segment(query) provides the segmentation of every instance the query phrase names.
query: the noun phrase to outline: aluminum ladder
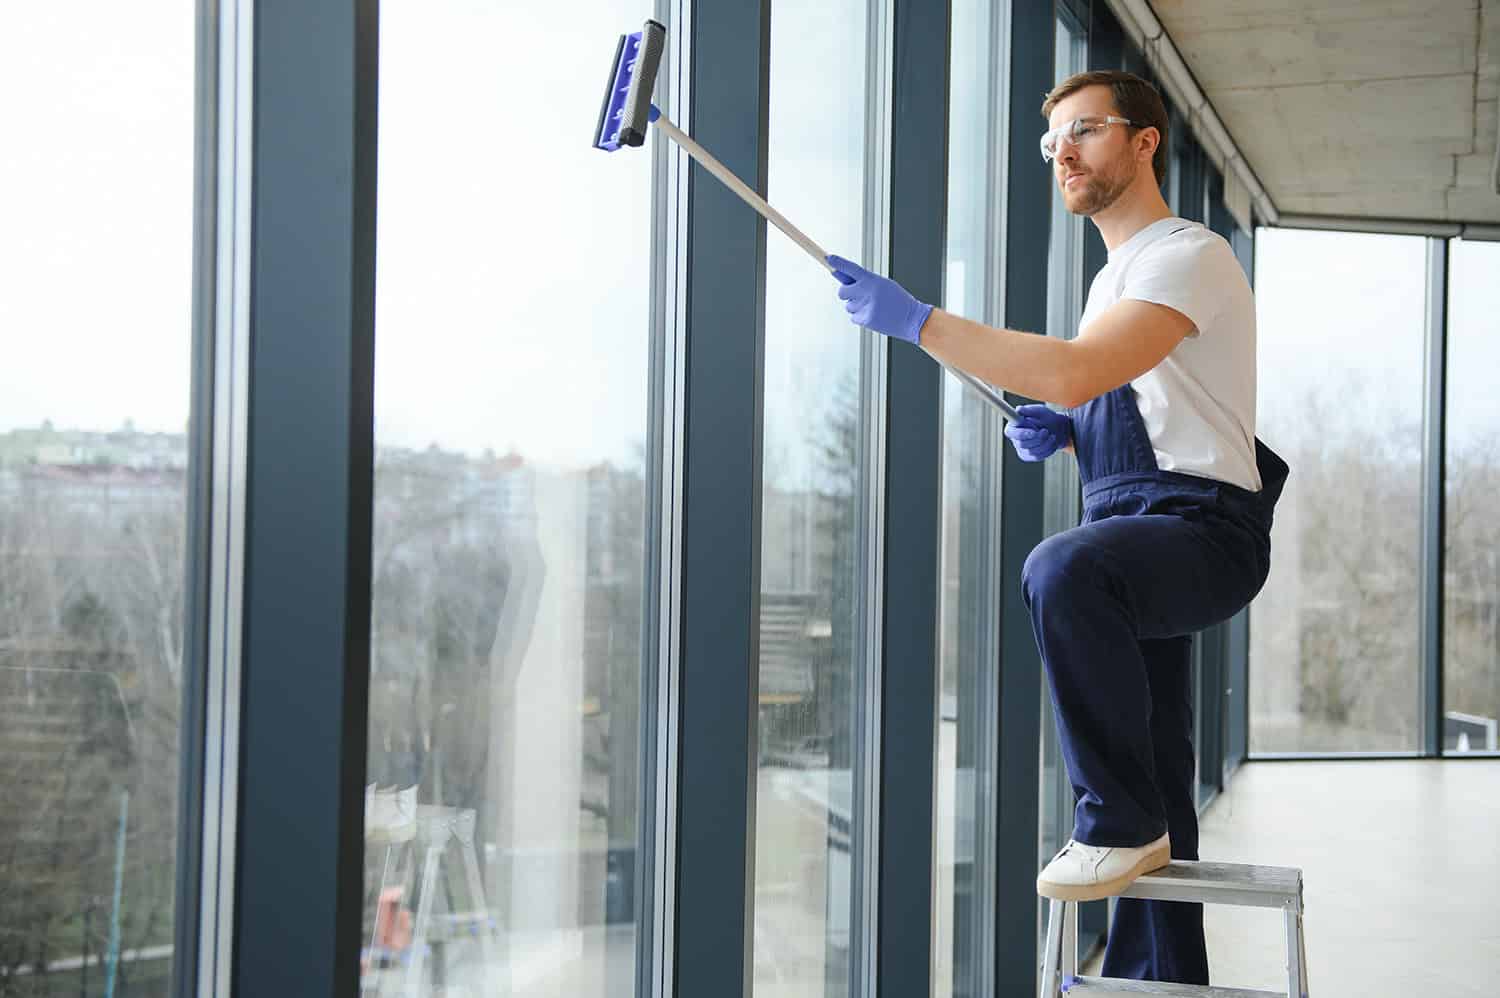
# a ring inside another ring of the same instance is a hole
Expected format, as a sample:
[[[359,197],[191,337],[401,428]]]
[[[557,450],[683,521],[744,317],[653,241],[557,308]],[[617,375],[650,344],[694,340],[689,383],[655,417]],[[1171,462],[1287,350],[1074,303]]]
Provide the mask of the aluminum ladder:
[[[1124,998],[1141,994],[1205,998],[1308,998],[1307,962],[1303,926],[1304,905],[1301,869],[1198,861],[1174,860],[1167,866],[1137,878],[1119,897],[1222,904],[1283,909],[1285,921],[1287,991],[1271,991],[1078,976],[1077,903],[1051,899],[1040,989],[1040,998],[1120,996]]]

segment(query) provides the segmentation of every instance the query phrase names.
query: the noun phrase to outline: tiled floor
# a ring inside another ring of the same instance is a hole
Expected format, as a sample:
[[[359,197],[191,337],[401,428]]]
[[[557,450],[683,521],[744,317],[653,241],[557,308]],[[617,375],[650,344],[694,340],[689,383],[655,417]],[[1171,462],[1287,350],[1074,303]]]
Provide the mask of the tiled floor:
[[[1491,998],[1500,993],[1500,760],[1260,762],[1244,765],[1202,818],[1201,855],[1204,859],[1299,867],[1303,869],[1310,998],[1371,998],[1440,995],[1444,998]],[[1208,906],[1205,918],[1212,981],[1215,985],[1285,989],[1283,925],[1279,911]],[[1083,972],[1098,974],[1097,958]]]

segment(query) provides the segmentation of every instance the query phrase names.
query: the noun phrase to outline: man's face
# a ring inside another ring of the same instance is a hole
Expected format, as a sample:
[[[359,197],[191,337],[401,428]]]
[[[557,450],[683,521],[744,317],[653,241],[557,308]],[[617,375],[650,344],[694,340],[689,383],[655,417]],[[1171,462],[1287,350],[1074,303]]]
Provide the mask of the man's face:
[[[1131,130],[1124,125],[1113,124],[1104,128],[1088,141],[1078,144],[1064,140],[1059,142],[1053,163],[1054,175],[1067,209],[1076,215],[1091,216],[1113,204],[1135,180],[1139,167],[1134,155]],[[1101,119],[1110,115],[1123,117],[1113,103],[1109,86],[1095,85],[1086,87],[1070,95],[1055,105],[1049,117],[1049,128],[1056,128],[1080,117],[1093,116]]]

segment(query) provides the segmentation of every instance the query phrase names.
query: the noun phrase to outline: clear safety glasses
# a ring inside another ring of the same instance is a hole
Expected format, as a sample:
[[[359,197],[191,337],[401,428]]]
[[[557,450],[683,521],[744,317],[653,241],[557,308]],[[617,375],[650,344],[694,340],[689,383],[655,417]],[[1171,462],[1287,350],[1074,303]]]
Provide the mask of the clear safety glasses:
[[[1076,146],[1086,143],[1103,134],[1110,124],[1136,125],[1129,119],[1111,115],[1107,116],[1084,116],[1065,123],[1044,133],[1040,140],[1041,152],[1045,162],[1055,158],[1060,143],[1066,141]]]

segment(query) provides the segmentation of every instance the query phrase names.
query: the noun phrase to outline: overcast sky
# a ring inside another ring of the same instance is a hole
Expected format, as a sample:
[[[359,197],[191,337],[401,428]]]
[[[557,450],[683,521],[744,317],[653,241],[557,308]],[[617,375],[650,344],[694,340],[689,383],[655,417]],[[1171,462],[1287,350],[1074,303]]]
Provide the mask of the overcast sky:
[[[61,426],[116,428],[128,417],[142,427],[182,431],[186,423],[191,280],[194,4],[185,0],[151,0],[142,4],[81,0],[67,3],[0,3],[0,287],[0,430],[33,425],[48,417]]]
[[[1419,425],[1424,378],[1427,242],[1424,238],[1261,228],[1256,242],[1259,393],[1261,435],[1336,432],[1358,423]],[[1500,395],[1491,389],[1500,360],[1500,243],[1450,243],[1449,387],[1449,437],[1452,447],[1500,428]],[[1332,425],[1309,425],[1304,401],[1315,393],[1328,403],[1325,419],[1340,421]]]
[[[641,149],[604,155],[588,146],[615,33],[638,25],[643,7],[635,2],[543,5],[465,0],[383,2],[377,325],[377,431],[382,444],[517,451],[560,466],[627,457],[645,432],[649,159]],[[0,169],[0,431],[52,419],[60,427],[182,429],[187,415],[191,252],[194,3],[178,0],[133,4],[83,0],[65,5],[0,5],[0,117],[6,139]],[[1262,229],[1258,250],[1262,404],[1286,419],[1310,386],[1338,392],[1350,418],[1373,419],[1420,404],[1424,248],[1419,239]],[[862,47],[841,43],[861,31],[815,5],[773,34],[771,200],[831,252],[862,254]],[[847,325],[825,273],[773,231],[768,262],[768,441],[790,440],[828,392],[832,376],[857,364],[857,335]],[[1483,378],[1500,367],[1500,244],[1455,246],[1452,355],[1457,438],[1471,425],[1500,427],[1500,399]]]

